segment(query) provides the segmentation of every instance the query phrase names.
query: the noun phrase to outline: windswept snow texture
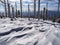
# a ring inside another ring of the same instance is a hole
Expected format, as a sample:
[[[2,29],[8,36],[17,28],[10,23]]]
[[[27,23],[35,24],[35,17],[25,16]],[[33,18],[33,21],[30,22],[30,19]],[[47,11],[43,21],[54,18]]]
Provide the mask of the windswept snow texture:
[[[41,20],[36,19],[32,19],[32,17],[30,21],[29,22],[28,18],[19,18],[15,20],[12,21],[8,18],[4,19],[0,19],[0,45],[60,45],[60,24],[55,22],[48,21],[40,19]]]

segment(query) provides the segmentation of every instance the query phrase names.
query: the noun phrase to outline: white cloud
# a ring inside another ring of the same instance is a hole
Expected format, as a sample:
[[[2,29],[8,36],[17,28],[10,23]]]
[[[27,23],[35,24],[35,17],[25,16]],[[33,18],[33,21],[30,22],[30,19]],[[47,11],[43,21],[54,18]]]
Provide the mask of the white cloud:
[[[28,7],[27,9],[28,4],[26,3],[24,3],[25,2],[33,2],[33,0],[21,0],[23,1],[23,4],[24,6],[25,4],[25,8],[22,9],[25,11],[27,11]],[[14,2],[20,3],[20,0],[8,0],[11,1],[11,5],[14,5],[15,7],[15,3]],[[30,11],[33,11],[34,10],[33,5],[35,4],[31,3],[30,4]],[[41,10],[43,10],[43,8],[47,5],[45,3],[43,4],[41,4]],[[54,8],[49,7],[49,10],[56,10],[54,9],[58,10],[57,9],[56,7]],[[18,8],[19,11],[20,9],[20,4],[17,4]],[[44,2],[46,0],[41,0],[41,2]],[[38,5],[36,4],[37,5],[37,9],[38,9]],[[54,6],[57,6],[55,5],[57,4],[53,5]],[[54,0],[56,1],[58,0]],[[49,6],[50,6],[50,5],[49,4]]]
[[[8,0],[14,2],[17,0]]]
[[[34,0],[24,0],[22,1],[32,2]]]

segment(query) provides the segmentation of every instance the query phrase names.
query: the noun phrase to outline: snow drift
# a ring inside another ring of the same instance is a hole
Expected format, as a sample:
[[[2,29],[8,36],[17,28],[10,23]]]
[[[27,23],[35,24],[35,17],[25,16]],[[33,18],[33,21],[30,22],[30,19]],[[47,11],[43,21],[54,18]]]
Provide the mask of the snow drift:
[[[30,21],[26,18],[21,18],[23,19],[19,18],[15,20],[13,21],[12,21],[8,18],[4,19],[0,19],[0,45],[60,45],[59,41],[60,43],[60,24],[55,22],[48,21],[40,19],[41,20],[35,19],[33,21],[32,17]]]

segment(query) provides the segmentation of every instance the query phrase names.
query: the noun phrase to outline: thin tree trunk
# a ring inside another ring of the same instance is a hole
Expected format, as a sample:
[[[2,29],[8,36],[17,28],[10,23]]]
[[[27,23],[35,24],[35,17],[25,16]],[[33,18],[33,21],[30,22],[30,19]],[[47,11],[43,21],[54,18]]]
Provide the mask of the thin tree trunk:
[[[58,17],[60,14],[59,13],[60,1],[60,0],[58,0]]]
[[[30,11],[29,7],[30,5],[28,3],[28,20],[30,20]]]
[[[21,19],[22,17],[22,0],[20,0],[20,4],[21,14]]]
[[[40,0],[38,0],[38,21],[40,18]]]
[[[16,18],[18,18],[17,11],[17,3],[15,2],[16,14]]]
[[[14,7],[12,5],[12,18],[14,18]]]
[[[47,1],[46,8],[46,19],[48,19],[48,3]]]
[[[34,0],[34,18],[36,18],[36,0]]]
[[[5,17],[7,17],[7,11],[6,4],[6,0],[4,0],[5,4]]]
[[[10,5],[8,0],[7,0],[8,10],[8,17],[11,17],[10,12]]]

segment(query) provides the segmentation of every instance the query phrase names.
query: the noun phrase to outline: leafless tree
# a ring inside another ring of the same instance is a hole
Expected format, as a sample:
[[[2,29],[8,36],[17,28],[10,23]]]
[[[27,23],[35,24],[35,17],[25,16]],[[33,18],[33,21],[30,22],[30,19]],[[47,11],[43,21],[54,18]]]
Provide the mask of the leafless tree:
[[[36,18],[36,0],[34,0],[34,18]]]
[[[46,10],[47,8],[46,13],[47,18],[49,18],[48,15],[48,2],[51,1],[56,1],[54,0],[44,0],[47,1],[46,6]],[[55,17],[56,16],[53,16],[53,20]]]
[[[46,19],[48,19],[48,1],[46,4]]]
[[[15,1],[15,5],[16,13],[16,18],[18,18],[17,9],[17,3]]]
[[[12,4],[11,8],[12,6],[12,18],[14,18],[14,8]]]
[[[28,3],[28,20],[30,20],[30,7],[29,9],[30,5]]]
[[[6,0],[0,0],[0,2],[4,4],[5,10],[5,15],[7,18],[7,11],[6,4]]]
[[[4,0],[5,6],[5,15],[7,18],[7,9],[6,4],[6,0]]]
[[[40,18],[40,0],[38,0],[38,21]]]
[[[8,10],[8,17],[11,17],[10,12],[10,5],[9,0],[7,0]]]
[[[58,0],[58,15],[60,15],[59,11],[60,5],[60,0]]]
[[[21,15],[21,19],[22,17],[22,0],[20,0],[20,5]]]

